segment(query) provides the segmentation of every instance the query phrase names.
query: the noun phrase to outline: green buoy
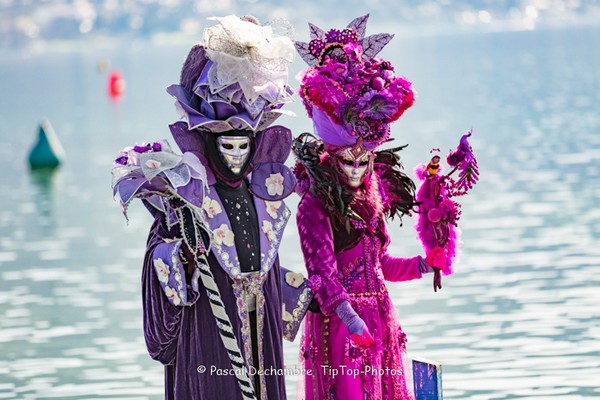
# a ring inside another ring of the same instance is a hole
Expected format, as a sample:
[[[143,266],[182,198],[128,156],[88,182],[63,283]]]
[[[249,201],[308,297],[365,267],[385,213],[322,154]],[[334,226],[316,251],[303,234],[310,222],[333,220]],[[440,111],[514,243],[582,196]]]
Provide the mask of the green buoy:
[[[39,129],[38,140],[29,153],[28,161],[32,170],[43,169],[54,169],[60,165],[64,156],[64,150],[52,126],[48,120],[44,119],[40,124]]]

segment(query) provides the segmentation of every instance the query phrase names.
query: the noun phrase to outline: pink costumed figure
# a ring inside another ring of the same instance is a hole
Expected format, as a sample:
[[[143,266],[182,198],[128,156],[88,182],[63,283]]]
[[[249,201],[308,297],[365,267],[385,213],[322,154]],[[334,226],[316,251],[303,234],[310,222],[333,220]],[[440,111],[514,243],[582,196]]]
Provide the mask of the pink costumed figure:
[[[401,258],[388,254],[390,238],[384,219],[411,213],[416,206],[414,182],[404,173],[396,149],[377,151],[378,147],[389,140],[391,123],[413,104],[414,94],[410,81],[395,75],[391,62],[374,57],[393,37],[387,33],[364,37],[368,15],[353,20],[345,29],[325,32],[310,23],[311,42],[296,42],[296,48],[310,67],[303,74],[299,92],[314,126],[316,137],[305,133],[294,141],[293,150],[297,158],[295,173],[298,180],[297,191],[302,195],[297,214],[298,229],[311,287],[321,312],[307,314],[299,357],[307,371],[299,397],[306,399],[414,399],[411,372],[406,356],[405,338],[384,281],[403,281],[422,278],[425,273],[433,272],[439,285],[440,269],[448,263],[444,249],[435,247],[424,257]]]

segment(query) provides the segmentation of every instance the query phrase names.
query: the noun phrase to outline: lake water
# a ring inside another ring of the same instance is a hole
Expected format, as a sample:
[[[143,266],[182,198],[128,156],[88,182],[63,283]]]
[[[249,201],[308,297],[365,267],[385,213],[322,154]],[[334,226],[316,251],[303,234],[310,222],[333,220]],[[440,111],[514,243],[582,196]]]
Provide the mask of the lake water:
[[[397,143],[410,143],[403,157],[407,169],[429,158],[429,148],[451,149],[464,131],[474,128],[472,143],[480,160],[481,181],[462,202],[463,254],[455,275],[445,278],[443,291],[434,294],[429,277],[421,281],[388,285],[408,340],[409,353],[443,363],[444,398],[482,400],[600,398],[600,171],[600,31],[597,27],[539,31],[397,38],[381,53],[412,81],[419,94],[416,104],[393,128]],[[43,399],[161,399],[163,388],[162,366],[148,357],[142,334],[140,281],[141,265],[150,218],[140,204],[132,205],[128,225],[111,197],[111,161],[125,145],[168,137],[167,124],[176,119],[172,100],[163,89],[178,79],[180,65],[192,42],[172,45],[129,42],[116,46],[98,44],[82,48],[22,53],[0,52],[0,193],[0,398]],[[42,116],[49,117],[67,152],[65,164],[54,175],[30,174],[25,161]],[[123,71],[128,86],[123,99],[115,103],[106,98],[105,75],[97,71],[97,62],[106,58]],[[420,252],[409,218],[402,228],[392,222],[393,254],[409,256]],[[295,270],[303,270],[293,216],[282,243],[281,262]],[[311,128],[298,101],[291,107],[299,117],[280,119],[298,134]],[[296,365],[298,342],[285,345],[287,365]],[[295,397],[294,378],[289,377],[289,397]],[[294,73],[304,67],[300,61],[294,63]],[[289,201],[293,210],[298,200]]]

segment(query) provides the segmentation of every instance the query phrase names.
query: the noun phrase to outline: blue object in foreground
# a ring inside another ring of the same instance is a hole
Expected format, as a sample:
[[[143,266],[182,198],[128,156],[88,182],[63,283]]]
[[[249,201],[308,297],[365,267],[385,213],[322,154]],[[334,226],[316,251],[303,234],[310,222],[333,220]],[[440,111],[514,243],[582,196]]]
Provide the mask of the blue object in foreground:
[[[28,159],[31,169],[52,169],[58,167],[62,160],[64,153],[62,146],[51,125],[47,119],[44,119],[39,126],[38,140],[31,150]]]
[[[414,358],[413,357],[412,362],[415,396],[416,400],[443,400],[442,385],[442,377],[441,364]]]

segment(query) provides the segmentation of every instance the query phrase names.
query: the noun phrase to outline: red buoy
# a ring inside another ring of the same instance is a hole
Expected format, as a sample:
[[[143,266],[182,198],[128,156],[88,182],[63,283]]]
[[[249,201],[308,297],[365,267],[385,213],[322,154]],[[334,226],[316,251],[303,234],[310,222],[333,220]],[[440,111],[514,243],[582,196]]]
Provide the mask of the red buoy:
[[[110,97],[114,99],[119,98],[124,92],[126,87],[126,83],[124,79],[119,71],[116,70],[109,73],[108,78],[108,92]]]

